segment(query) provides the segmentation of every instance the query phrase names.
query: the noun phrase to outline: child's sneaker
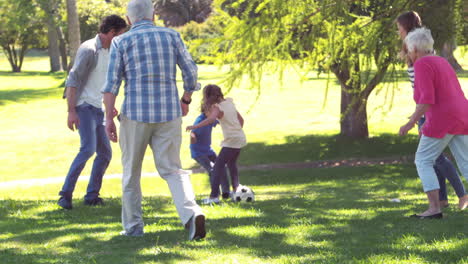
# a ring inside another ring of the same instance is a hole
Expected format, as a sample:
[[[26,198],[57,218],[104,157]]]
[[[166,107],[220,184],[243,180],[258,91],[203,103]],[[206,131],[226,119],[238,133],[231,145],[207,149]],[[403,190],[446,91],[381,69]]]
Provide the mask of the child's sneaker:
[[[208,197],[210,198],[206,198],[201,200],[201,204],[204,205],[219,204],[220,202],[220,201],[218,197],[214,198]]]

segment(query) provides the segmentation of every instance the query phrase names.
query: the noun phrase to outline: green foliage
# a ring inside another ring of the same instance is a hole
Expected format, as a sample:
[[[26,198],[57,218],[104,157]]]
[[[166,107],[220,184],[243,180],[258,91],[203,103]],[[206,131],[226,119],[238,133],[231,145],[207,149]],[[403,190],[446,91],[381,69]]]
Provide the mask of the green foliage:
[[[13,72],[20,72],[22,65],[24,56],[27,50],[32,47],[39,47],[44,46],[45,41],[44,36],[46,35],[42,24],[40,18],[43,15],[41,9],[32,0],[4,0],[0,2],[0,45],[10,64]]]
[[[331,72],[336,76],[342,87],[341,122],[342,134],[355,137],[367,137],[367,125],[366,108],[368,96],[382,81],[387,72],[393,73],[399,62],[396,57],[399,47],[394,20],[401,12],[416,6],[423,6],[437,13],[436,4],[429,5],[419,0],[402,0],[334,1],[300,0],[290,4],[284,4],[284,0],[218,0],[222,9],[221,14],[227,26],[222,37],[211,40],[212,50],[221,50],[217,53],[220,64],[231,64],[231,70],[226,79],[229,87],[238,86],[244,74],[248,74],[253,86],[261,93],[261,77],[265,71],[276,71],[281,81],[283,69],[292,65],[310,72],[314,70]],[[448,14],[454,13],[453,7],[447,7],[444,20],[437,21],[447,21]],[[452,32],[445,35],[441,34],[440,39],[447,39]],[[448,21],[445,25],[454,25]]]
[[[77,0],[77,6],[79,17],[80,24],[81,38],[83,41],[94,37],[98,31],[101,20],[106,16],[114,14],[118,15],[125,18],[126,10],[126,5],[127,1],[122,0],[106,1],[102,0],[98,1],[94,0]]]
[[[223,34],[224,29],[227,26],[223,17],[218,14],[220,13],[215,13],[210,16],[206,22],[201,24],[193,21],[178,29],[187,45],[190,53],[194,59],[198,63],[213,63],[216,57],[216,53],[221,49],[212,47],[211,42],[214,39],[219,39]]]
[[[456,39],[458,43],[463,43],[466,41],[463,32],[464,28],[463,21],[463,15],[462,0],[435,0],[431,1],[419,1],[411,7],[419,13],[424,25],[430,29],[435,41],[434,46],[436,50],[441,50],[445,42]]]

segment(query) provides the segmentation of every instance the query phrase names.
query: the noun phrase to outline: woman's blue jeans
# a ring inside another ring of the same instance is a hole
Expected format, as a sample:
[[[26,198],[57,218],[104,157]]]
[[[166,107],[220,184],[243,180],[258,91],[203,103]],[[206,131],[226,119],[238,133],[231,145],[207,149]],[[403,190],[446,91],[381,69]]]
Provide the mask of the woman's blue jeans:
[[[105,127],[103,123],[104,114],[102,110],[86,103],[76,106],[76,111],[79,118],[79,125],[78,129],[80,137],[80,147],[79,152],[73,161],[70,168],[61,191],[59,194],[67,199],[71,200],[78,178],[87,162],[95,153],[97,154],[94,160],[90,178],[87,188],[87,193],[84,198],[89,201],[98,197],[102,184],[102,179],[112,157],[112,153],[110,143],[105,131]]]

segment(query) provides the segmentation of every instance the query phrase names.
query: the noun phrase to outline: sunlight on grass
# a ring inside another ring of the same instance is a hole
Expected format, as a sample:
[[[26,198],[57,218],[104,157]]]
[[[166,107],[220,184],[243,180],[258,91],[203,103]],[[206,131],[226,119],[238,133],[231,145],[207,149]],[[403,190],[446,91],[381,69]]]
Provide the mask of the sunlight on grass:
[[[427,203],[413,164],[355,167],[240,170],[240,182],[254,189],[256,201],[252,203],[235,203],[224,200],[220,205],[202,206],[207,218],[207,239],[199,242],[187,241],[187,232],[180,221],[165,181],[153,175],[141,178],[145,236],[138,238],[118,236],[121,229],[121,153],[117,144],[113,144],[113,159],[104,179],[101,195],[105,202],[105,206],[91,207],[83,205],[83,197],[86,192],[87,181],[79,181],[74,192],[72,211],[60,210],[56,204],[66,171],[79,148],[79,136],[66,128],[66,104],[61,98],[64,73],[52,74],[44,72],[48,61],[43,57],[32,57],[25,63],[24,74],[9,74],[6,63],[0,63],[0,127],[0,162],[5,165],[0,168],[0,263],[212,263],[266,263],[270,264],[307,263],[468,263],[468,235],[466,231],[466,213],[456,209],[457,196],[449,189],[450,208],[444,209],[445,218],[441,221],[416,221],[406,216],[424,209]],[[256,91],[249,90],[246,81],[229,93],[246,120],[245,130],[250,144],[242,150],[240,165],[336,160],[361,157],[374,158],[414,154],[417,138],[413,129],[411,136],[402,138],[394,134],[414,109],[410,86],[404,78],[394,92],[395,100],[391,109],[385,88],[372,94],[368,105],[371,139],[354,141],[338,137],[340,93],[338,85],[332,81],[328,94],[329,101],[324,105],[326,81],[310,73],[302,83],[297,74],[289,69],[281,87],[273,74],[267,74],[263,83],[261,97],[256,98]],[[207,173],[197,173],[190,176],[198,200],[208,197],[210,191]],[[224,73],[215,66],[200,65],[200,79],[203,85],[221,82]],[[195,93],[189,116],[184,118],[184,126],[191,124],[199,112],[200,93]],[[181,157],[185,168],[195,165],[188,151],[188,134],[184,134]],[[2,187],[1,182],[26,179],[42,179],[39,184],[22,183],[12,187]],[[147,152],[143,164],[143,172],[156,172],[151,155]],[[213,134],[214,149],[218,152],[221,132],[218,127]],[[468,77],[460,79],[464,88],[468,89]],[[90,175],[91,160],[82,175]],[[400,198],[400,203],[391,202],[391,198]],[[118,105],[122,102],[122,93],[118,98]]]

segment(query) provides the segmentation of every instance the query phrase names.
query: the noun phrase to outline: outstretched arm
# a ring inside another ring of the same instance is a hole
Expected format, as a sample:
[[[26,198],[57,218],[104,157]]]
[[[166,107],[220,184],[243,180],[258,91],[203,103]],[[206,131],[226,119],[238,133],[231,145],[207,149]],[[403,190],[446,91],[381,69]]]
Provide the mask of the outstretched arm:
[[[189,131],[198,128],[206,126],[215,122],[217,118],[220,114],[221,112],[218,106],[213,106],[211,109],[210,115],[204,120],[198,124],[196,125],[191,126],[187,126],[186,131]]]
[[[409,130],[411,130],[414,126],[420,119],[429,108],[431,106],[428,104],[417,104],[415,112],[411,115],[410,120],[405,125],[400,128],[399,134],[402,135],[402,136],[407,134]]]

